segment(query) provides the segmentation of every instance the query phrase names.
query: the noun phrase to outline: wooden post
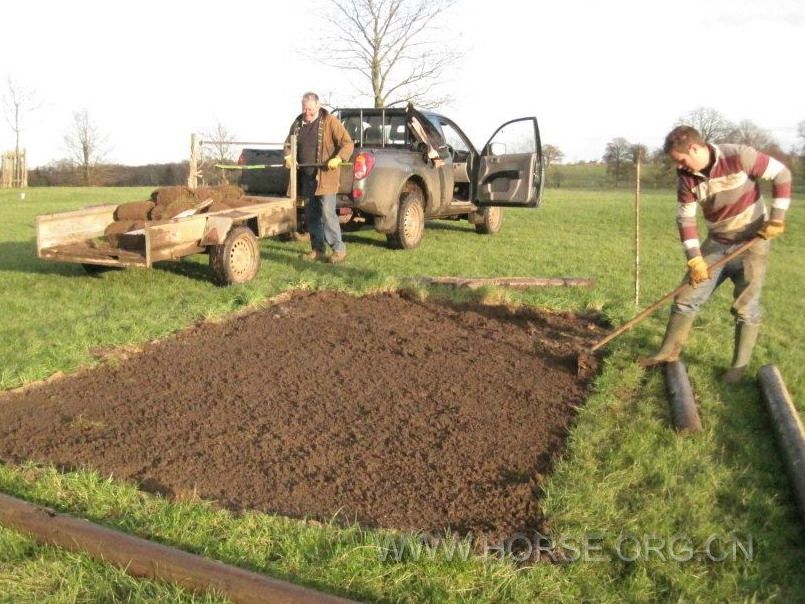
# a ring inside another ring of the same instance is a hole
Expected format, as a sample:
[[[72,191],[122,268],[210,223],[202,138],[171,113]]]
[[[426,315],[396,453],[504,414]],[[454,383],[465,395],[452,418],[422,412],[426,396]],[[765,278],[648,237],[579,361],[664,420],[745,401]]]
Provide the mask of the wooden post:
[[[635,306],[639,308],[640,273],[640,184],[640,179],[641,161],[638,155],[636,166],[635,193],[635,281],[635,288],[634,292],[635,298]]]
[[[188,186],[192,189],[198,188],[198,179],[199,173],[198,169],[200,157],[201,143],[199,135],[193,133],[191,136],[191,148],[189,166],[189,170],[187,182]]]
[[[347,604],[351,601],[229,565],[101,526],[45,508],[0,493],[0,524],[32,536],[36,541],[83,553],[98,561],[116,566],[132,576],[173,582],[192,592],[218,591],[237,604]]]

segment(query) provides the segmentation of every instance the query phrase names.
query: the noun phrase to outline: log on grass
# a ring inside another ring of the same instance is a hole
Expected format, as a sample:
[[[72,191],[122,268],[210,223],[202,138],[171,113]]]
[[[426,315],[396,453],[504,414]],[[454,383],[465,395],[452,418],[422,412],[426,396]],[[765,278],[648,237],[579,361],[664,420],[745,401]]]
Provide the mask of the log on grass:
[[[0,493],[0,524],[29,535],[37,541],[85,554],[96,560],[119,567],[132,576],[173,582],[192,592],[209,592],[213,590],[223,594],[237,604],[347,604],[349,600],[323,593],[229,565],[104,527]]]
[[[805,522],[805,429],[784,382],[781,373],[774,365],[765,365],[758,371],[758,379],[762,395],[772,420],[775,433],[793,491],[803,522]]]

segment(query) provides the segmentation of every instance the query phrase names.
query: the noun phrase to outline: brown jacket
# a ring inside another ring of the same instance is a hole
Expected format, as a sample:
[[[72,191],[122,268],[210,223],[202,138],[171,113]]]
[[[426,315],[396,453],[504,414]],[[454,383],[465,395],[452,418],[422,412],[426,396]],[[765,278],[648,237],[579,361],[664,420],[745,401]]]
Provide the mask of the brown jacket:
[[[318,131],[318,143],[316,163],[325,164],[337,155],[345,162],[350,160],[354,147],[353,141],[339,120],[333,116],[324,108],[320,108],[320,119]],[[340,181],[340,167],[333,170],[324,167],[317,170],[317,186],[315,194],[320,195],[334,194],[338,192]],[[285,143],[285,154],[290,154],[290,137],[298,134],[302,121],[302,113],[294,121],[291,126],[288,137]]]

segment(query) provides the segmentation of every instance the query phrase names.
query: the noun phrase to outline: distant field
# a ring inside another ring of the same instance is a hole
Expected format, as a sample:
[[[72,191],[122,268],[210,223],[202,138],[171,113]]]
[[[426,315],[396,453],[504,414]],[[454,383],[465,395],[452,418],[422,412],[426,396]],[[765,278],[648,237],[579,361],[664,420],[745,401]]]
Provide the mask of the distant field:
[[[705,432],[693,438],[673,434],[661,375],[642,371],[632,361],[659,346],[668,312],[662,311],[613,343],[593,396],[581,410],[564,458],[544,485],[546,511],[555,538],[587,552],[579,562],[522,568],[510,561],[416,556],[417,538],[332,523],[324,525],[254,513],[236,515],[192,498],[172,502],[88,471],[61,472],[49,467],[0,465],[0,490],[222,560],[360,600],[394,602],[667,601],[805,601],[805,531],[796,513],[767,417],[752,382],[728,389],[717,378],[730,359],[732,343],[729,287],[724,286],[701,314],[685,356],[704,419]],[[548,188],[542,209],[507,211],[502,233],[493,237],[478,236],[466,222],[429,222],[421,248],[406,252],[386,250],[384,237],[369,230],[346,234],[348,262],[337,267],[300,261],[303,244],[262,241],[263,264],[256,281],[238,288],[217,288],[210,281],[204,255],[143,270],[115,271],[89,278],[78,265],[39,262],[35,257],[34,216],[95,203],[145,199],[151,189],[29,189],[24,202],[15,191],[0,191],[0,388],[7,389],[94,363],[93,350],[142,343],[167,336],[199,320],[221,317],[292,288],[331,289],[357,294],[397,288],[412,276],[582,276],[596,278],[596,287],[515,292],[491,289],[467,294],[431,289],[422,294],[525,304],[563,310],[599,310],[615,325],[633,316],[633,191],[568,188],[570,170],[559,188]],[[216,597],[196,598],[170,586],[132,579],[81,556],[37,545],[15,532],[0,528],[0,602],[220,602]],[[793,202],[786,234],[774,243],[764,300],[766,320],[751,370],[770,362],[779,366],[802,413],[805,394],[805,313],[803,261],[805,253],[805,221],[800,194]],[[674,223],[674,192],[645,187],[642,198],[641,307],[678,285],[685,266]],[[405,544],[409,549],[399,562],[377,543]],[[602,167],[590,166],[572,178],[600,178]],[[348,325],[355,338],[360,338],[360,325]]]

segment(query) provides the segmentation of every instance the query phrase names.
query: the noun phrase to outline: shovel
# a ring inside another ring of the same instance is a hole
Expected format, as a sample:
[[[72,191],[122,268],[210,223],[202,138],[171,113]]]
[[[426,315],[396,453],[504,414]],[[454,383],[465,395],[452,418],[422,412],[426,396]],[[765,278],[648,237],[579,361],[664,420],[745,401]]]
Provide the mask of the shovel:
[[[684,283],[668,293],[592,346],[579,352],[577,360],[577,373],[581,377],[591,365],[595,352],[619,336],[628,331],[671,299],[681,292],[691,287],[688,283]],[[755,237],[739,245],[734,251],[708,266],[709,271],[723,266],[743,253],[759,241],[761,237]]]

